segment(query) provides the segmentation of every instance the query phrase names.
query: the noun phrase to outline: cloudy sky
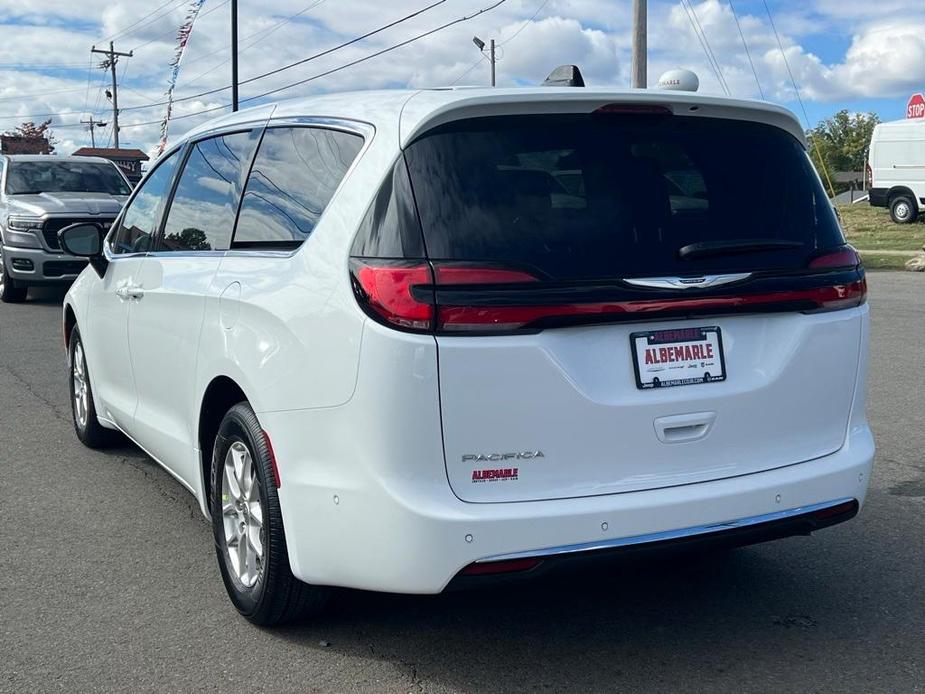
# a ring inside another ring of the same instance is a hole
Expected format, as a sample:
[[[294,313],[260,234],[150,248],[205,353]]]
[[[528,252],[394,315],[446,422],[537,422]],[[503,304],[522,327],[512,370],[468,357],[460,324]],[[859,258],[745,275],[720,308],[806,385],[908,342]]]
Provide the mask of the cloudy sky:
[[[101,56],[90,54],[91,45],[106,46],[113,39],[117,50],[134,52],[134,57],[120,59],[121,144],[148,150],[157,142],[170,61],[189,0],[0,0],[0,130],[52,116],[61,154],[90,143],[88,129],[79,122],[92,116],[110,122],[109,73],[97,67]],[[488,83],[490,68],[470,39],[474,34],[499,41],[498,80],[501,85],[536,84],[557,64],[578,63],[590,85],[629,86],[631,0],[503,0],[499,6],[385,54],[247,104],[333,90]],[[901,119],[909,93],[925,90],[925,4],[920,0],[767,0],[767,5],[812,124],[842,108],[877,112],[883,120]],[[308,79],[498,3],[494,0],[239,0],[240,77],[243,81],[329,49],[432,5],[429,9],[372,36],[295,67],[241,85],[241,100]],[[663,70],[682,65],[699,73],[703,92],[765,98],[801,111],[763,0],[649,0],[649,84],[654,84]],[[175,98],[184,99],[175,103],[170,131],[172,138],[228,106],[230,90],[194,96],[228,86],[230,0],[205,0],[182,64]],[[111,144],[111,127],[96,129],[97,146]],[[711,51],[725,86],[706,54]]]

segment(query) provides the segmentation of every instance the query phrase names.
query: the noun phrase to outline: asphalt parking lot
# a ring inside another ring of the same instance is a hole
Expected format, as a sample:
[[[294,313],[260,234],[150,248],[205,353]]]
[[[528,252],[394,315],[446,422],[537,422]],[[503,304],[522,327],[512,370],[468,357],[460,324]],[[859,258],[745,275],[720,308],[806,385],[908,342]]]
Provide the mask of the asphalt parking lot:
[[[869,276],[872,334],[869,412],[879,448],[868,502],[857,519],[808,538],[794,538],[724,554],[622,564],[607,571],[490,590],[425,597],[343,593],[324,620],[274,631],[256,629],[237,616],[226,598],[214,558],[210,529],[190,494],[131,445],[103,453],[84,449],[74,436],[70,420],[60,323],[61,292],[47,291],[25,304],[0,306],[0,691],[339,691],[429,692],[462,691],[925,691],[925,382],[922,357],[925,341],[925,275],[909,273],[875,273]]]

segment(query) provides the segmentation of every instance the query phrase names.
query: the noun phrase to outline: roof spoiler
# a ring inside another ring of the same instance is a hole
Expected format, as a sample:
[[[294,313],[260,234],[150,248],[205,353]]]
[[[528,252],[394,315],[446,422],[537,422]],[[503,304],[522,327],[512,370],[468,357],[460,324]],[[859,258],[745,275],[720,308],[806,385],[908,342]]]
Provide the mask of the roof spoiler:
[[[585,83],[582,75],[578,67],[574,65],[563,65],[554,69],[547,77],[541,86],[562,87],[585,87]]]

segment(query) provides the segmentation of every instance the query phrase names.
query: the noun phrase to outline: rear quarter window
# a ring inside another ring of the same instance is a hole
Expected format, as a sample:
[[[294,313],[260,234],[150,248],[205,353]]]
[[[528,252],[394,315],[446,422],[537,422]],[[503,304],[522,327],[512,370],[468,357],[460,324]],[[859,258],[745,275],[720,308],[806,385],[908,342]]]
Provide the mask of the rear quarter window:
[[[243,197],[232,248],[274,247],[283,248],[296,248],[311,234],[341,181],[362,147],[364,140],[360,135],[337,130],[308,127],[280,127],[267,130],[259,147]]]

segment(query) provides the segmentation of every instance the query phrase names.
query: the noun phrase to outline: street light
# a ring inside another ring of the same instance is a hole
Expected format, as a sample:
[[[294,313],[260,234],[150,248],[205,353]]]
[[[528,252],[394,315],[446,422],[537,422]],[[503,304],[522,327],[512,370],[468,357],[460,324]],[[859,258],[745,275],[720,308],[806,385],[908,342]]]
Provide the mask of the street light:
[[[491,85],[493,88],[496,84],[496,72],[495,43],[495,39],[490,39],[489,46],[489,55],[491,70]],[[477,36],[474,36],[472,40],[475,45],[479,48],[479,50],[484,52],[486,43]]]

